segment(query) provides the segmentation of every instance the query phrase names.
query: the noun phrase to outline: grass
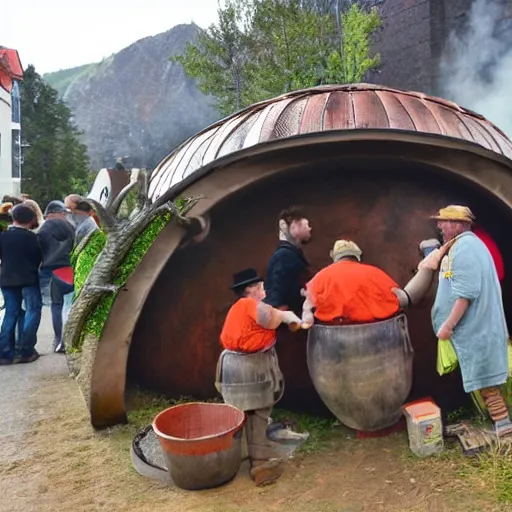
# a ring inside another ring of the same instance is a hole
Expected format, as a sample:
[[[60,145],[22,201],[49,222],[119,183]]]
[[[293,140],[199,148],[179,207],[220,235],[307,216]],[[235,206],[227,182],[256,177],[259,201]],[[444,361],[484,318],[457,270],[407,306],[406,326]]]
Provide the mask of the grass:
[[[467,475],[472,476],[492,487],[493,494],[497,497],[498,502],[504,504],[512,504],[512,446],[496,445],[487,451],[474,458],[469,460],[465,469]]]
[[[300,432],[309,432],[309,439],[297,449],[297,453],[309,454],[328,449],[332,446],[333,442],[344,437],[354,437],[348,433],[351,432],[344,427],[334,418],[322,418],[302,413],[297,413],[283,409],[275,408],[272,413],[272,420],[277,421],[287,420],[291,422],[295,431]]]
[[[308,432],[310,435],[306,443],[299,447],[297,453],[309,454],[324,450],[329,449],[334,441],[351,436],[349,430],[345,428],[334,418],[321,418],[305,414],[292,412],[287,410],[277,408],[272,411],[272,419],[276,421],[287,420],[293,424],[294,431],[303,432]],[[129,424],[121,427],[115,427],[121,436],[127,435],[134,436],[136,432],[152,423],[155,416],[164,409],[179,404],[200,401],[191,396],[183,396],[173,399],[147,391],[141,388],[135,388],[129,391],[127,398]],[[221,402],[220,396],[212,399],[200,400],[204,402],[209,403]]]
[[[344,442],[355,442],[354,449],[362,442],[368,447],[375,445],[374,449],[388,451],[384,445],[395,446],[392,450],[398,464],[403,464],[417,475],[428,473],[438,473],[442,474],[448,488],[458,486],[457,482],[464,481],[473,488],[476,496],[494,496],[497,503],[507,506],[512,503],[512,447],[497,446],[476,457],[465,457],[458,442],[446,440],[444,451],[437,456],[423,459],[418,458],[409,450],[406,431],[396,434],[388,439],[375,439],[356,442],[352,431],[342,425],[335,418],[322,418],[277,408],[272,412],[272,420],[277,421],[286,420],[293,425],[294,430],[311,434],[306,443],[299,447],[296,453],[305,456],[328,454],[337,449]],[[136,388],[129,391],[127,396],[129,424],[109,429],[108,435],[123,452],[128,452],[133,438],[137,432],[151,423],[156,415],[165,408],[182,403],[197,401],[192,396],[185,396],[172,399],[146,391],[140,388]],[[455,422],[476,414],[472,408],[462,408],[448,414],[449,422]],[[220,398],[214,398],[206,402],[219,402]],[[325,510],[329,510],[330,502],[325,502]]]

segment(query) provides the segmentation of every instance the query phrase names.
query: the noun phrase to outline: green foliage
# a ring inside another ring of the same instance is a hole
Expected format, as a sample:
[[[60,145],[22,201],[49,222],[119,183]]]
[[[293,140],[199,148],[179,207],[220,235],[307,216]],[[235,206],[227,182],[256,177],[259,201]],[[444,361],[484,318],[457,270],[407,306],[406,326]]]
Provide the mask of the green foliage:
[[[272,411],[272,421],[289,420],[295,425],[294,430],[300,432],[309,432],[309,437],[305,443],[298,448],[298,453],[311,453],[331,448],[333,441],[348,437],[353,437],[353,434],[339,423],[335,418],[322,418],[302,413],[297,413],[277,408]]]
[[[134,210],[137,206],[138,196],[138,192],[136,189],[132,189],[124,199],[117,214],[118,218],[123,219],[129,219],[130,215]]]
[[[52,87],[57,90],[60,98],[63,97],[69,86],[79,78],[96,77],[102,74],[106,70],[113,59],[115,55],[112,55],[103,59],[97,63],[86,64],[84,65],[49,73],[45,73],[42,77],[44,81]]]
[[[253,84],[255,100],[271,97],[294,90],[316,86],[323,81],[325,74],[325,63],[332,47],[333,20],[331,16],[300,8],[298,0],[260,0],[257,4],[253,23],[255,38],[254,46],[257,50],[255,58],[256,68]]]
[[[127,405],[129,421],[139,429],[151,424],[155,416],[164,409],[177,405],[199,401],[191,396],[181,396],[177,398],[171,398],[137,387],[130,389],[127,393]],[[222,402],[220,396],[212,399],[202,399],[201,402],[206,403],[217,403]]]
[[[114,271],[113,280],[112,282],[120,287],[124,286],[131,275],[163,228],[168,224],[172,217],[169,212],[165,212],[154,219],[143,231],[135,241],[123,260],[120,264]],[[82,343],[86,335],[92,334],[99,339],[117,294],[112,292],[111,294],[104,295],[87,319],[83,328],[80,343]],[[86,247],[78,257],[77,262],[83,257],[84,261],[79,271],[80,275],[78,278],[82,287],[93,266],[97,257],[101,251],[101,238],[100,237],[89,242]],[[93,244],[88,255],[83,254],[92,242]],[[75,348],[80,350],[80,346]]]
[[[243,0],[226,0],[225,8],[218,7],[218,25],[213,24],[199,35],[197,46],[188,43],[183,54],[172,58],[170,60],[182,64],[187,74],[197,80],[199,89],[203,92],[217,98],[219,112],[228,114],[250,103],[252,99],[248,92],[248,88],[252,75],[252,66],[249,60],[250,56],[251,37],[249,31],[251,16],[251,8],[250,3]]]
[[[61,98],[68,87],[68,86],[80,76],[88,71],[95,64],[87,64],[50,73],[44,74],[42,78],[52,87],[57,90]]]
[[[93,186],[95,180],[97,176],[96,172],[89,170],[86,174],[77,176],[78,177],[72,176],[71,179],[71,190],[75,193],[82,196],[87,197]]]
[[[74,269],[74,285],[75,289],[74,293],[75,301],[78,296],[99,255],[105,246],[107,238],[105,234],[102,230],[96,230],[91,236],[85,246],[80,253],[77,253],[75,249],[71,256],[71,263]]]
[[[165,212],[154,219],[144,230],[136,240],[115,272],[113,281],[115,285],[123,286],[144,256],[158,235],[169,222],[172,216],[169,212]]]
[[[63,197],[75,191],[72,187],[87,183],[89,176],[89,165],[86,146],[79,142],[80,133],[71,120],[71,113],[67,106],[59,99],[57,91],[44,82],[33,66],[29,66],[25,72],[21,88],[21,114],[23,129],[23,140],[28,146],[24,148],[23,158],[22,191],[29,194],[44,207],[51,200]]]
[[[354,3],[347,12],[341,14],[342,37],[341,46],[341,54],[336,50],[328,57],[327,78],[327,83],[355,83],[360,82],[368,71],[380,65],[380,53],[370,58],[370,37],[381,25],[381,20],[375,7],[368,13],[361,8],[358,4]]]
[[[226,5],[218,8],[219,22],[201,33],[196,44],[188,44],[184,53],[171,59],[182,64],[187,74],[196,79],[199,87],[203,92],[216,98],[219,110],[226,115],[254,103],[294,90],[330,83],[351,83],[361,81],[368,71],[380,64],[380,55],[370,56],[370,37],[381,24],[377,10],[366,11],[355,3],[337,19],[332,10],[332,2],[306,2],[299,0],[227,0]]]
[[[476,480],[483,483],[492,488],[493,493],[496,499],[499,503],[512,504],[512,487],[510,483],[512,478],[512,456],[509,445],[505,443],[503,444],[496,444],[488,450],[480,454],[476,457],[469,459],[464,468],[464,476],[472,477]]]

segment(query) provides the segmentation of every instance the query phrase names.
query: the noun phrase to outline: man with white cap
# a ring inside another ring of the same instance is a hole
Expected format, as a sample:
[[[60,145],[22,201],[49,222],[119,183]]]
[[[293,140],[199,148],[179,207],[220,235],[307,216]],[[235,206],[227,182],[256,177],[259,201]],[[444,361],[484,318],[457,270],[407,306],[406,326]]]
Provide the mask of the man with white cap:
[[[417,304],[423,297],[431,286],[434,273],[444,252],[436,248],[418,265],[418,272],[403,289],[388,275],[382,269],[361,262],[362,250],[351,240],[337,240],[330,252],[333,263],[316,274],[306,287],[306,299],[303,306],[303,322],[311,326],[315,319],[321,323],[336,324],[370,323],[394,317],[404,307]],[[426,240],[421,247],[425,250],[433,244]]]
[[[461,370],[464,388],[467,393],[479,391],[495,425],[497,435],[504,435],[512,433],[512,426],[505,401],[499,387],[506,382],[509,373],[507,351],[508,334],[499,280],[492,256],[486,246],[471,230],[475,217],[468,207],[457,205],[450,205],[440,210],[438,214],[431,217],[436,220],[446,246],[449,250],[440,263],[439,283],[435,300],[432,310],[433,327],[438,338],[442,340],[451,340],[457,356]]]

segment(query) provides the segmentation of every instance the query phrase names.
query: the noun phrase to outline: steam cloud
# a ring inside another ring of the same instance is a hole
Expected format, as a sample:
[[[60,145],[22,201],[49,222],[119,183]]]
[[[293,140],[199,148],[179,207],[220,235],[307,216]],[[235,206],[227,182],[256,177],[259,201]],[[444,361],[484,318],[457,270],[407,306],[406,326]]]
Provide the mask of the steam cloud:
[[[512,138],[512,95],[509,91],[512,83],[512,42],[509,30],[504,30],[503,23],[504,4],[498,0],[474,0],[469,13],[468,24],[462,35],[452,33],[449,37],[444,58],[441,62],[441,95],[484,116],[496,125]]]

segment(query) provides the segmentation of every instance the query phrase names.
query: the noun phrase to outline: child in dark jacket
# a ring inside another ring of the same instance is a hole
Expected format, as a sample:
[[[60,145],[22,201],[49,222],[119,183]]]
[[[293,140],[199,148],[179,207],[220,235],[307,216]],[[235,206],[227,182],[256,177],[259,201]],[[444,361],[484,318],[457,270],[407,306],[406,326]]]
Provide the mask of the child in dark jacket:
[[[11,210],[13,225],[7,231],[0,234],[0,285],[5,305],[5,314],[0,331],[0,365],[12,364],[14,357],[14,335],[23,300],[25,304],[25,312],[20,343],[21,356],[17,362],[26,363],[35,361],[39,356],[35,348],[37,341],[37,332],[40,323],[42,306],[39,282],[39,268],[42,261],[42,252],[36,235],[30,231],[35,218],[34,211],[20,203]]]

